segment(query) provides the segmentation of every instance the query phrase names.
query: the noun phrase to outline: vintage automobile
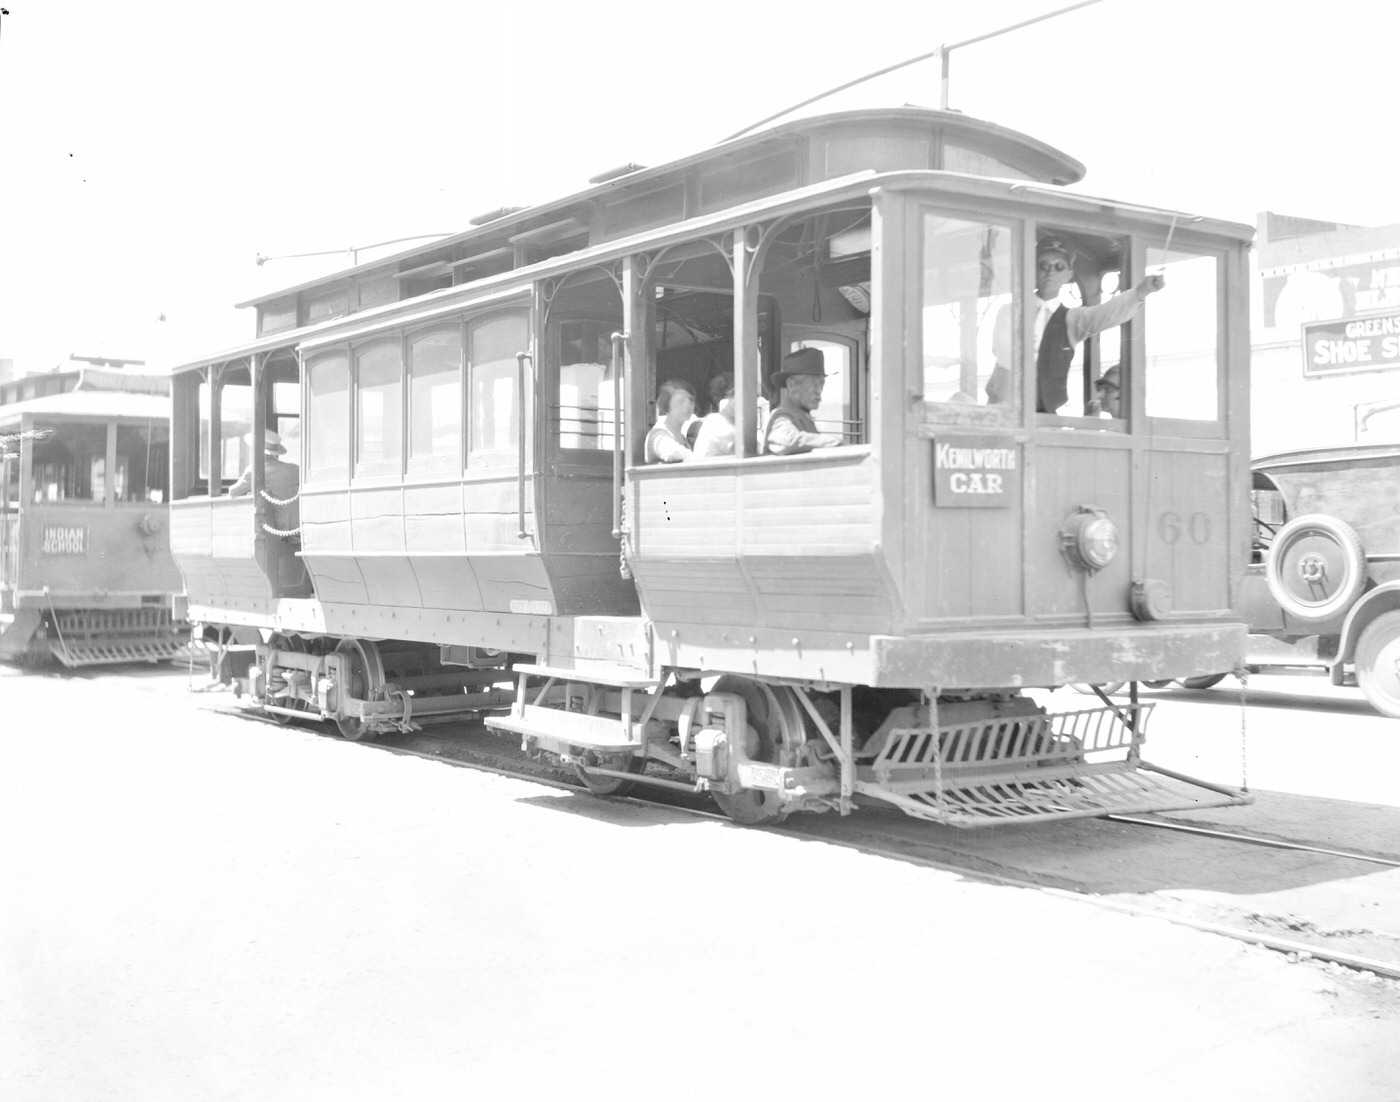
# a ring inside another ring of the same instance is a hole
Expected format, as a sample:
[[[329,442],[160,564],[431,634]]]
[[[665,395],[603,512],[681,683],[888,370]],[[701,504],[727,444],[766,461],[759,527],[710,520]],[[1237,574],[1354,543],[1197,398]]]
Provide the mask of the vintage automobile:
[[[1289,452],[1255,460],[1252,465],[1255,542],[1243,589],[1243,603],[1250,627],[1246,658],[1249,666],[1320,666],[1328,670],[1335,685],[1359,685],[1372,706],[1386,716],[1400,717],[1400,444],[1344,446]]]

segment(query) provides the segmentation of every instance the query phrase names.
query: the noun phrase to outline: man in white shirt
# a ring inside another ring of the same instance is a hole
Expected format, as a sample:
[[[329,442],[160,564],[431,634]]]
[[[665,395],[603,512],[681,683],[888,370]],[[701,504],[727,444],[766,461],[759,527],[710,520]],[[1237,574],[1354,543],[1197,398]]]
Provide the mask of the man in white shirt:
[[[1075,348],[1093,335],[1128,321],[1148,295],[1162,289],[1166,280],[1161,274],[1147,276],[1133,288],[1098,305],[1070,307],[1059,302],[1060,289],[1074,276],[1072,251],[1062,239],[1044,236],[1038,244],[1036,263],[1036,291],[1029,308],[1035,310],[1034,342],[1037,383],[1037,412],[1056,413],[1068,400],[1067,379]],[[1011,359],[1010,309],[1004,309],[998,319],[993,341],[997,365],[987,385],[989,402],[1006,401]]]

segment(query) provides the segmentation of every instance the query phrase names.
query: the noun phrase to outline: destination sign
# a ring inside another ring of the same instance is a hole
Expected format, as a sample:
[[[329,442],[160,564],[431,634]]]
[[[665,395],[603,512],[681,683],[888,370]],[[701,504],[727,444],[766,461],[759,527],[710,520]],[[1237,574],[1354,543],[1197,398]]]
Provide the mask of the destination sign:
[[[1306,376],[1322,376],[1371,370],[1389,369],[1400,366],[1400,312],[1361,318],[1342,319],[1303,325],[1304,372]]]
[[[1018,503],[1021,483],[1021,445],[1005,436],[986,435],[982,436],[961,436],[934,441],[934,504],[940,507],[1009,507]]]
[[[44,526],[42,534],[41,553],[47,555],[86,555],[88,551],[88,529],[84,526]]]

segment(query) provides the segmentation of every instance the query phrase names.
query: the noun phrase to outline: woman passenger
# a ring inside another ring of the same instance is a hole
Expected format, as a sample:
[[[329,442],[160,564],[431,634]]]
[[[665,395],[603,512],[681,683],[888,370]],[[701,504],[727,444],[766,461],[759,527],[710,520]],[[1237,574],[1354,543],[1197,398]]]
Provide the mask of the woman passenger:
[[[644,451],[646,463],[661,462],[665,463],[678,462],[693,458],[693,453],[686,440],[683,429],[686,421],[695,413],[695,395],[691,384],[682,380],[673,379],[665,381],[659,390],[656,405],[658,420],[646,437]]]

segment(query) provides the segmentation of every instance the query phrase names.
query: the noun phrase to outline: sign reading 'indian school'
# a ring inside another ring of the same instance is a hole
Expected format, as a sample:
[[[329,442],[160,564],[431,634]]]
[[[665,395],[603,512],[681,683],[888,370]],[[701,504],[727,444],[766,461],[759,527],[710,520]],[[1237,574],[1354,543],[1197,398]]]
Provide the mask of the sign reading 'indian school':
[[[934,505],[941,507],[1009,507],[1019,502],[1021,479],[1021,447],[1016,441],[1000,436],[960,436],[952,440],[934,440]]]

